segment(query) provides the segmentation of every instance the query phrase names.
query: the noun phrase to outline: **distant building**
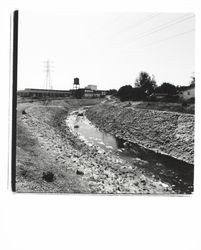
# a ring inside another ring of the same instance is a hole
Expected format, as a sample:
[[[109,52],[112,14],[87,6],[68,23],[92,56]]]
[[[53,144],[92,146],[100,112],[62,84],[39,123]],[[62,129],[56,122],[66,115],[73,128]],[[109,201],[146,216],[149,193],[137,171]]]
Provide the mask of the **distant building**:
[[[70,96],[71,92],[66,90],[60,90],[44,89],[33,89],[25,88],[25,90],[17,91],[17,95],[18,95],[22,97],[30,97],[34,98],[43,97],[65,97]]]
[[[87,89],[96,90],[97,90],[97,85],[87,85],[85,88]]]
[[[179,98],[184,101],[193,100],[195,97],[195,86],[189,86],[185,87],[181,87],[179,91]]]
[[[177,102],[179,98],[180,97],[176,94],[172,95],[174,94],[160,93],[153,93],[149,96],[149,100],[152,101],[167,102]]]
[[[73,90],[72,89],[73,96],[77,98],[100,98],[104,97],[107,93],[107,91],[103,90],[93,90],[86,88],[79,88],[81,89]]]
[[[23,97],[39,98],[48,97],[66,97],[85,98],[100,98],[104,97],[107,93],[107,91],[103,90],[94,90],[86,88],[82,88],[67,90],[61,90],[43,89],[32,89],[26,88],[26,89],[18,91],[17,90],[17,95]]]
[[[94,91],[93,92],[93,97],[97,98],[101,98],[106,96],[107,95],[107,91],[103,90],[96,90]]]
[[[163,99],[167,98],[168,94],[166,93],[154,93],[149,96],[152,98],[154,98],[159,101],[161,100],[165,100]]]

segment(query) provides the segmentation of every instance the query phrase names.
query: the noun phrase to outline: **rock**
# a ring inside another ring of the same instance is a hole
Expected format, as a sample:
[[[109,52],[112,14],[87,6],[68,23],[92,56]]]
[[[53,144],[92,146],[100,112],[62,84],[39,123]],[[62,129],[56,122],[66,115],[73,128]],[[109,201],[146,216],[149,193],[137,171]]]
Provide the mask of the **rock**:
[[[22,112],[23,115],[28,113],[24,110]]]
[[[158,162],[157,161],[156,166],[162,167],[163,165],[163,164]]]
[[[56,179],[54,175],[51,171],[47,171],[49,172],[43,172],[43,174],[42,179],[46,181],[47,182],[52,182]]]
[[[79,175],[84,175],[84,172],[81,170],[77,169],[76,174]]]
[[[93,178],[94,180],[98,180],[99,176],[97,174],[93,174]]]
[[[146,181],[145,180],[141,180],[141,182],[144,186],[146,183]]]
[[[129,107],[125,108],[124,104],[119,103],[116,107],[109,104],[93,108],[92,108],[86,112],[87,117],[95,124],[97,125],[105,131],[125,140],[129,140],[132,142],[141,142],[141,145],[150,149],[159,153],[164,153],[176,158],[187,161],[189,163],[193,163],[193,156],[194,136],[193,138],[194,130],[194,115],[180,114],[164,111],[140,109],[130,109]]]

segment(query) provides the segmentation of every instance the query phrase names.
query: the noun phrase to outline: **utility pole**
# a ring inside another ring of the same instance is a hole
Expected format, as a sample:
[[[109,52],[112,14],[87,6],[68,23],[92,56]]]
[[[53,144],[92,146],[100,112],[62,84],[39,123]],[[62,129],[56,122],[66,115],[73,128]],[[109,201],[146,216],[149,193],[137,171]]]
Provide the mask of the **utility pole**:
[[[53,72],[53,66],[51,61],[50,60],[46,60],[44,63],[45,78],[45,82],[44,86],[46,86],[43,88],[48,89],[53,89],[51,75],[52,70]]]

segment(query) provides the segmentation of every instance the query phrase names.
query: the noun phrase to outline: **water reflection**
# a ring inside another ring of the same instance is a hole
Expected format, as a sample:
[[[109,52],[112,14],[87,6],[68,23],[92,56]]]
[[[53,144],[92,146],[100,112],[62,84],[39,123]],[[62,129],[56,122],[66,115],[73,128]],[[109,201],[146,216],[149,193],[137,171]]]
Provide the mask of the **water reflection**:
[[[117,154],[123,159],[136,166],[143,170],[146,175],[161,181],[172,185],[173,189],[179,193],[193,193],[193,180],[194,166],[190,164],[184,162],[165,155],[162,155],[146,149],[138,145],[124,140],[119,138],[116,138],[110,134],[101,131],[88,120],[85,115],[81,116],[76,112],[71,114],[68,119],[68,125],[75,131],[85,138],[88,142],[98,146],[106,151],[111,150]]]

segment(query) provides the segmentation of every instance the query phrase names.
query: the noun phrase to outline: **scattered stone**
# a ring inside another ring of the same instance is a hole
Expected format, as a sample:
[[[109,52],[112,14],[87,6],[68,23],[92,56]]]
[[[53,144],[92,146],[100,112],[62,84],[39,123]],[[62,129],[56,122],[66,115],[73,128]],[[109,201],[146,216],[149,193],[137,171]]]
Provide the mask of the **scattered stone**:
[[[41,141],[50,152],[49,154],[53,154],[53,157],[59,161],[56,165],[59,167],[61,163],[66,164],[66,166],[62,166],[62,173],[69,169],[78,175],[83,176],[84,174],[84,178],[89,184],[91,193],[113,193],[117,192],[124,193],[141,193],[149,187],[153,181],[146,177],[145,180],[140,181],[142,174],[137,168],[127,166],[125,161],[121,160],[116,156],[94,147],[90,147],[83,142],[81,142],[77,135],[73,135],[69,128],[60,127],[57,131],[57,128],[53,129],[46,124],[50,122],[48,116],[39,114],[40,119],[36,120],[28,126],[34,128],[36,137],[38,132],[42,132]],[[50,171],[46,172],[43,172],[42,179],[48,182],[53,182],[56,178],[54,173]],[[152,189],[153,193],[158,191],[158,186],[154,185]],[[121,126],[114,128],[117,134],[121,130]],[[29,109],[29,113],[33,116],[29,116],[30,120],[34,120],[34,116]],[[129,139],[129,134],[126,133],[119,136],[122,137],[127,136]],[[129,174],[133,171],[135,171],[135,178],[133,174]],[[110,121],[111,129],[114,129],[112,124]],[[47,145],[45,145],[45,138],[47,138]],[[57,180],[62,175],[57,175]],[[24,120],[28,120],[26,116],[24,116]],[[40,120],[41,126],[37,126]],[[66,163],[65,161],[66,157],[69,157]],[[64,129],[62,134],[60,129]],[[136,162],[141,160],[137,158]],[[116,121],[118,121],[118,117],[116,117]],[[59,152],[63,147],[63,151]],[[22,173],[26,176],[26,172]],[[125,131],[123,128],[121,132]],[[142,191],[142,184],[144,189]],[[122,125],[125,126],[126,123]]]
[[[157,161],[156,166],[162,167],[163,165],[163,164],[158,162]]]
[[[42,179],[46,181],[47,182],[52,182],[56,179],[53,173],[49,171],[47,172],[43,172],[43,174]]]
[[[24,109],[22,112],[23,115],[27,114],[27,113]]]
[[[77,169],[76,174],[79,175],[84,175],[84,172],[81,170]]]
[[[144,186],[146,183],[146,181],[145,180],[141,180],[141,182]]]
[[[116,106],[109,104],[103,104],[92,108],[86,111],[86,116],[101,129],[105,131],[125,140],[130,140],[131,142],[139,144],[149,149],[159,153],[167,154],[180,160],[182,160],[193,165],[194,139],[194,115],[153,110],[142,109],[138,109],[127,107],[124,103],[120,103]]]

